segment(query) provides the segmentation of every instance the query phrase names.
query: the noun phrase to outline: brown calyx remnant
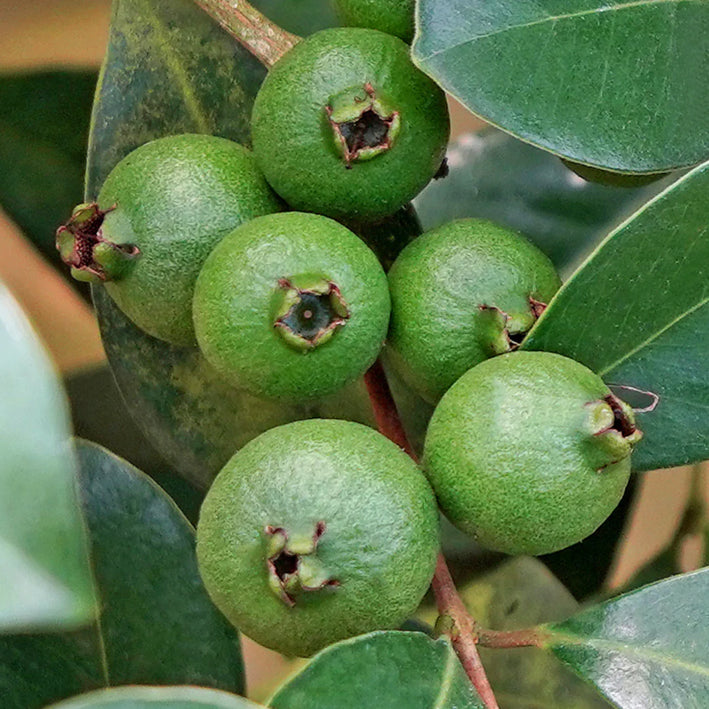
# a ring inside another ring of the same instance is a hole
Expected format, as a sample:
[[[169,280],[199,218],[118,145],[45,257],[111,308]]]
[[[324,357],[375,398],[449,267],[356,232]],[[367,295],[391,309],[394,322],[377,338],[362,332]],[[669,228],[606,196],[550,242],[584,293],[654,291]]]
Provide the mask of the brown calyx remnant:
[[[294,348],[307,351],[313,349],[329,340],[333,335],[336,329],[345,325],[351,315],[337,284],[325,278],[303,276],[297,277],[283,278],[278,281],[278,287],[281,292],[279,302],[275,314],[274,325],[287,343]]]
[[[391,148],[399,131],[400,123],[399,112],[390,108],[378,98],[371,84],[367,83],[362,87],[355,87],[335,96],[325,108],[328,119],[333,130],[336,146],[340,153],[347,168],[351,168],[353,162],[371,159]]]
[[[614,416],[613,423],[605,430],[616,430],[625,438],[632,437],[636,435],[638,429],[626,410],[623,406],[618,398],[609,393],[603,400],[610,406]]]
[[[267,564],[269,587],[287,607],[295,607],[297,596],[303,593],[311,593],[327,588],[333,588],[340,585],[339,581],[329,576],[316,555],[317,548],[321,538],[326,530],[325,522],[319,521],[311,534],[291,534],[284,527],[268,526],[264,530],[267,537]]]
[[[117,244],[104,237],[102,230],[105,216],[116,208],[116,204],[105,210],[101,210],[97,203],[87,203],[76,206],[68,222],[56,231],[56,246],[60,253],[62,259],[71,269],[72,275],[78,280],[94,282],[111,280],[120,274],[127,260],[135,258],[141,253],[137,246],[130,244]]]

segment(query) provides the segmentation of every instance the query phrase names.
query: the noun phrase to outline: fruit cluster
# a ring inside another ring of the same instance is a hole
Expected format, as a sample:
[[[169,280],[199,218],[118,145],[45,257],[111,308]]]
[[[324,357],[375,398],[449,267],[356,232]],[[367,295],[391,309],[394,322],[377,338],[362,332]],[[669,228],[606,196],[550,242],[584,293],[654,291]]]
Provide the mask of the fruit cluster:
[[[175,346],[199,347],[207,361],[230,383],[261,397],[300,401],[324,396],[361,377],[378,357],[424,399],[437,404],[425,443],[423,470],[384,435],[357,423],[326,420],[300,421],[276,428],[251,441],[228,462],[206,497],[198,529],[198,556],[204,581],[215,603],[234,624],[261,643],[295,655],[306,655],[340,638],[401,623],[416,608],[431,581],[438,551],[438,505],[452,522],[490,548],[510,553],[545,553],[573,544],[594,531],[618,503],[630,473],[630,452],[640,436],[631,410],[590,370],[557,354],[515,351],[561,284],[550,261],[519,234],[480,220],[457,220],[412,240],[398,255],[391,250],[399,227],[416,222],[408,202],[440,171],[450,128],[443,92],[411,63],[404,41],[372,29],[333,29],[300,42],[271,69],[255,101],[252,122],[254,152],[223,138],[199,135],[170,136],[143,145],[123,159],[108,176],[95,203],[79,205],[57,235],[57,247],[77,278],[103,284],[123,312],[144,331]]]

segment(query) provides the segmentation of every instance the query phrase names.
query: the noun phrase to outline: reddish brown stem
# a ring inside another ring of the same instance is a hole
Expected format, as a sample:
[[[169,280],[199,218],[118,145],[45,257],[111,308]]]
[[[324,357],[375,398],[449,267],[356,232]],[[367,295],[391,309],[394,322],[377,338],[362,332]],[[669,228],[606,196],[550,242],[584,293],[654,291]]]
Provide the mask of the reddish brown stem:
[[[450,634],[452,643],[462,665],[484,704],[487,709],[499,709],[497,702],[481,661],[477,648],[477,625],[466,609],[456,589],[445,559],[443,554],[439,554],[432,585],[439,615],[450,619],[453,628]]]
[[[449,634],[454,648],[465,671],[487,709],[500,709],[480,660],[476,645],[477,638],[476,624],[467,611],[456,589],[444,556],[439,554],[432,583],[432,587],[440,616],[449,619],[452,627]],[[380,432],[406,451],[415,461],[417,458],[409,442],[398,414],[392,394],[381,363],[377,361],[364,376],[370,398],[375,419]]]
[[[384,370],[378,359],[365,374],[364,379],[368,392],[377,426],[380,432],[400,447],[413,459],[418,462],[417,456],[409,442],[400,419]]]
[[[287,32],[271,21],[253,7],[245,0],[195,0],[196,4],[206,12],[266,66],[270,68],[276,61],[299,41],[300,37]]]

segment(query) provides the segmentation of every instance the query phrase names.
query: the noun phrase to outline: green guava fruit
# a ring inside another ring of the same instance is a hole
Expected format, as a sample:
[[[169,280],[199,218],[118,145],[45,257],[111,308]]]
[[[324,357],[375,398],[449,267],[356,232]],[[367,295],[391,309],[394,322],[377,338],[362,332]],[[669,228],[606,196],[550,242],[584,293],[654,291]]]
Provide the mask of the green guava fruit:
[[[337,219],[361,221],[382,219],[410,201],[440,169],[449,135],[449,119],[445,95],[438,86],[411,63],[408,46],[397,38],[372,29],[337,28],[320,31],[295,45],[271,68],[256,98],[252,116],[253,147],[256,158],[272,187],[295,209],[320,213]]]
[[[371,28],[396,36],[409,44],[413,38],[415,29],[415,0],[335,0],[335,7],[342,24],[348,26]]]
[[[435,410],[425,440],[424,467],[445,515],[453,524],[486,547],[511,554],[545,554],[570,546],[593,533],[615,508],[623,495],[631,470],[630,453],[643,434],[636,427],[633,411],[613,394],[597,375],[577,362],[553,353],[524,351],[503,355],[480,363],[458,380],[445,394]]]
[[[331,394],[362,375],[376,359],[386,337],[390,308],[386,275],[374,254],[356,235],[337,222],[320,215],[291,212],[263,216],[241,226],[222,240],[206,261],[195,286],[194,321],[198,343],[207,360],[231,383],[256,395],[289,400],[305,400]]]
[[[433,576],[438,548],[438,512],[430,486],[414,462],[396,445],[371,428],[347,421],[315,419],[275,427],[247,444],[219,473],[202,506],[197,532],[197,555],[201,576],[214,603],[235,626],[258,643],[288,655],[306,656],[335,641],[377,629],[396,627],[417,608]]]
[[[204,260],[222,237],[239,225],[257,216],[279,211],[283,205],[264,180],[250,151],[237,143],[213,136],[186,134],[163,138],[147,143],[132,152],[116,165],[102,186],[97,203],[78,205],[71,220],[57,231],[57,246],[76,279],[105,283],[106,290],[121,309],[135,324],[152,336],[179,345],[195,345],[191,311],[194,284]]]
[[[668,175],[668,172],[650,173],[625,173],[607,170],[561,158],[562,163],[571,171],[586,181],[606,186],[615,187],[634,188],[648,185]]]
[[[492,356],[508,352],[516,348],[561,285],[552,263],[540,250],[516,232],[484,220],[462,219],[448,223],[417,238],[402,251],[389,272],[392,312],[386,351],[388,362],[409,385],[424,398],[435,403],[454,382],[474,365]]]

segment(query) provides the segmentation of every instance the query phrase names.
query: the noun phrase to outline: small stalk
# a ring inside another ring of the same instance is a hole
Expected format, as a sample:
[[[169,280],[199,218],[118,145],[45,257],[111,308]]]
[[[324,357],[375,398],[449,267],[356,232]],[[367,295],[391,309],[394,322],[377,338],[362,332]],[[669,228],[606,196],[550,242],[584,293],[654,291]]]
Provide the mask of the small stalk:
[[[490,648],[503,649],[525,647],[543,647],[543,637],[539,630],[534,628],[508,631],[495,631],[478,628],[476,633],[478,644]]]
[[[277,60],[293,47],[302,38],[287,32],[272,22],[245,0],[195,0],[196,4],[212,17],[216,22],[239,42],[269,69]]]
[[[439,554],[432,583],[432,588],[440,616],[448,620],[448,634],[458,657],[466,673],[487,709],[500,709],[479,656],[476,644],[477,640],[476,623],[465,607],[456,589],[444,556]],[[405,433],[381,363],[377,361],[368,371],[364,378],[379,431],[407,452],[413,460],[418,461]]]

